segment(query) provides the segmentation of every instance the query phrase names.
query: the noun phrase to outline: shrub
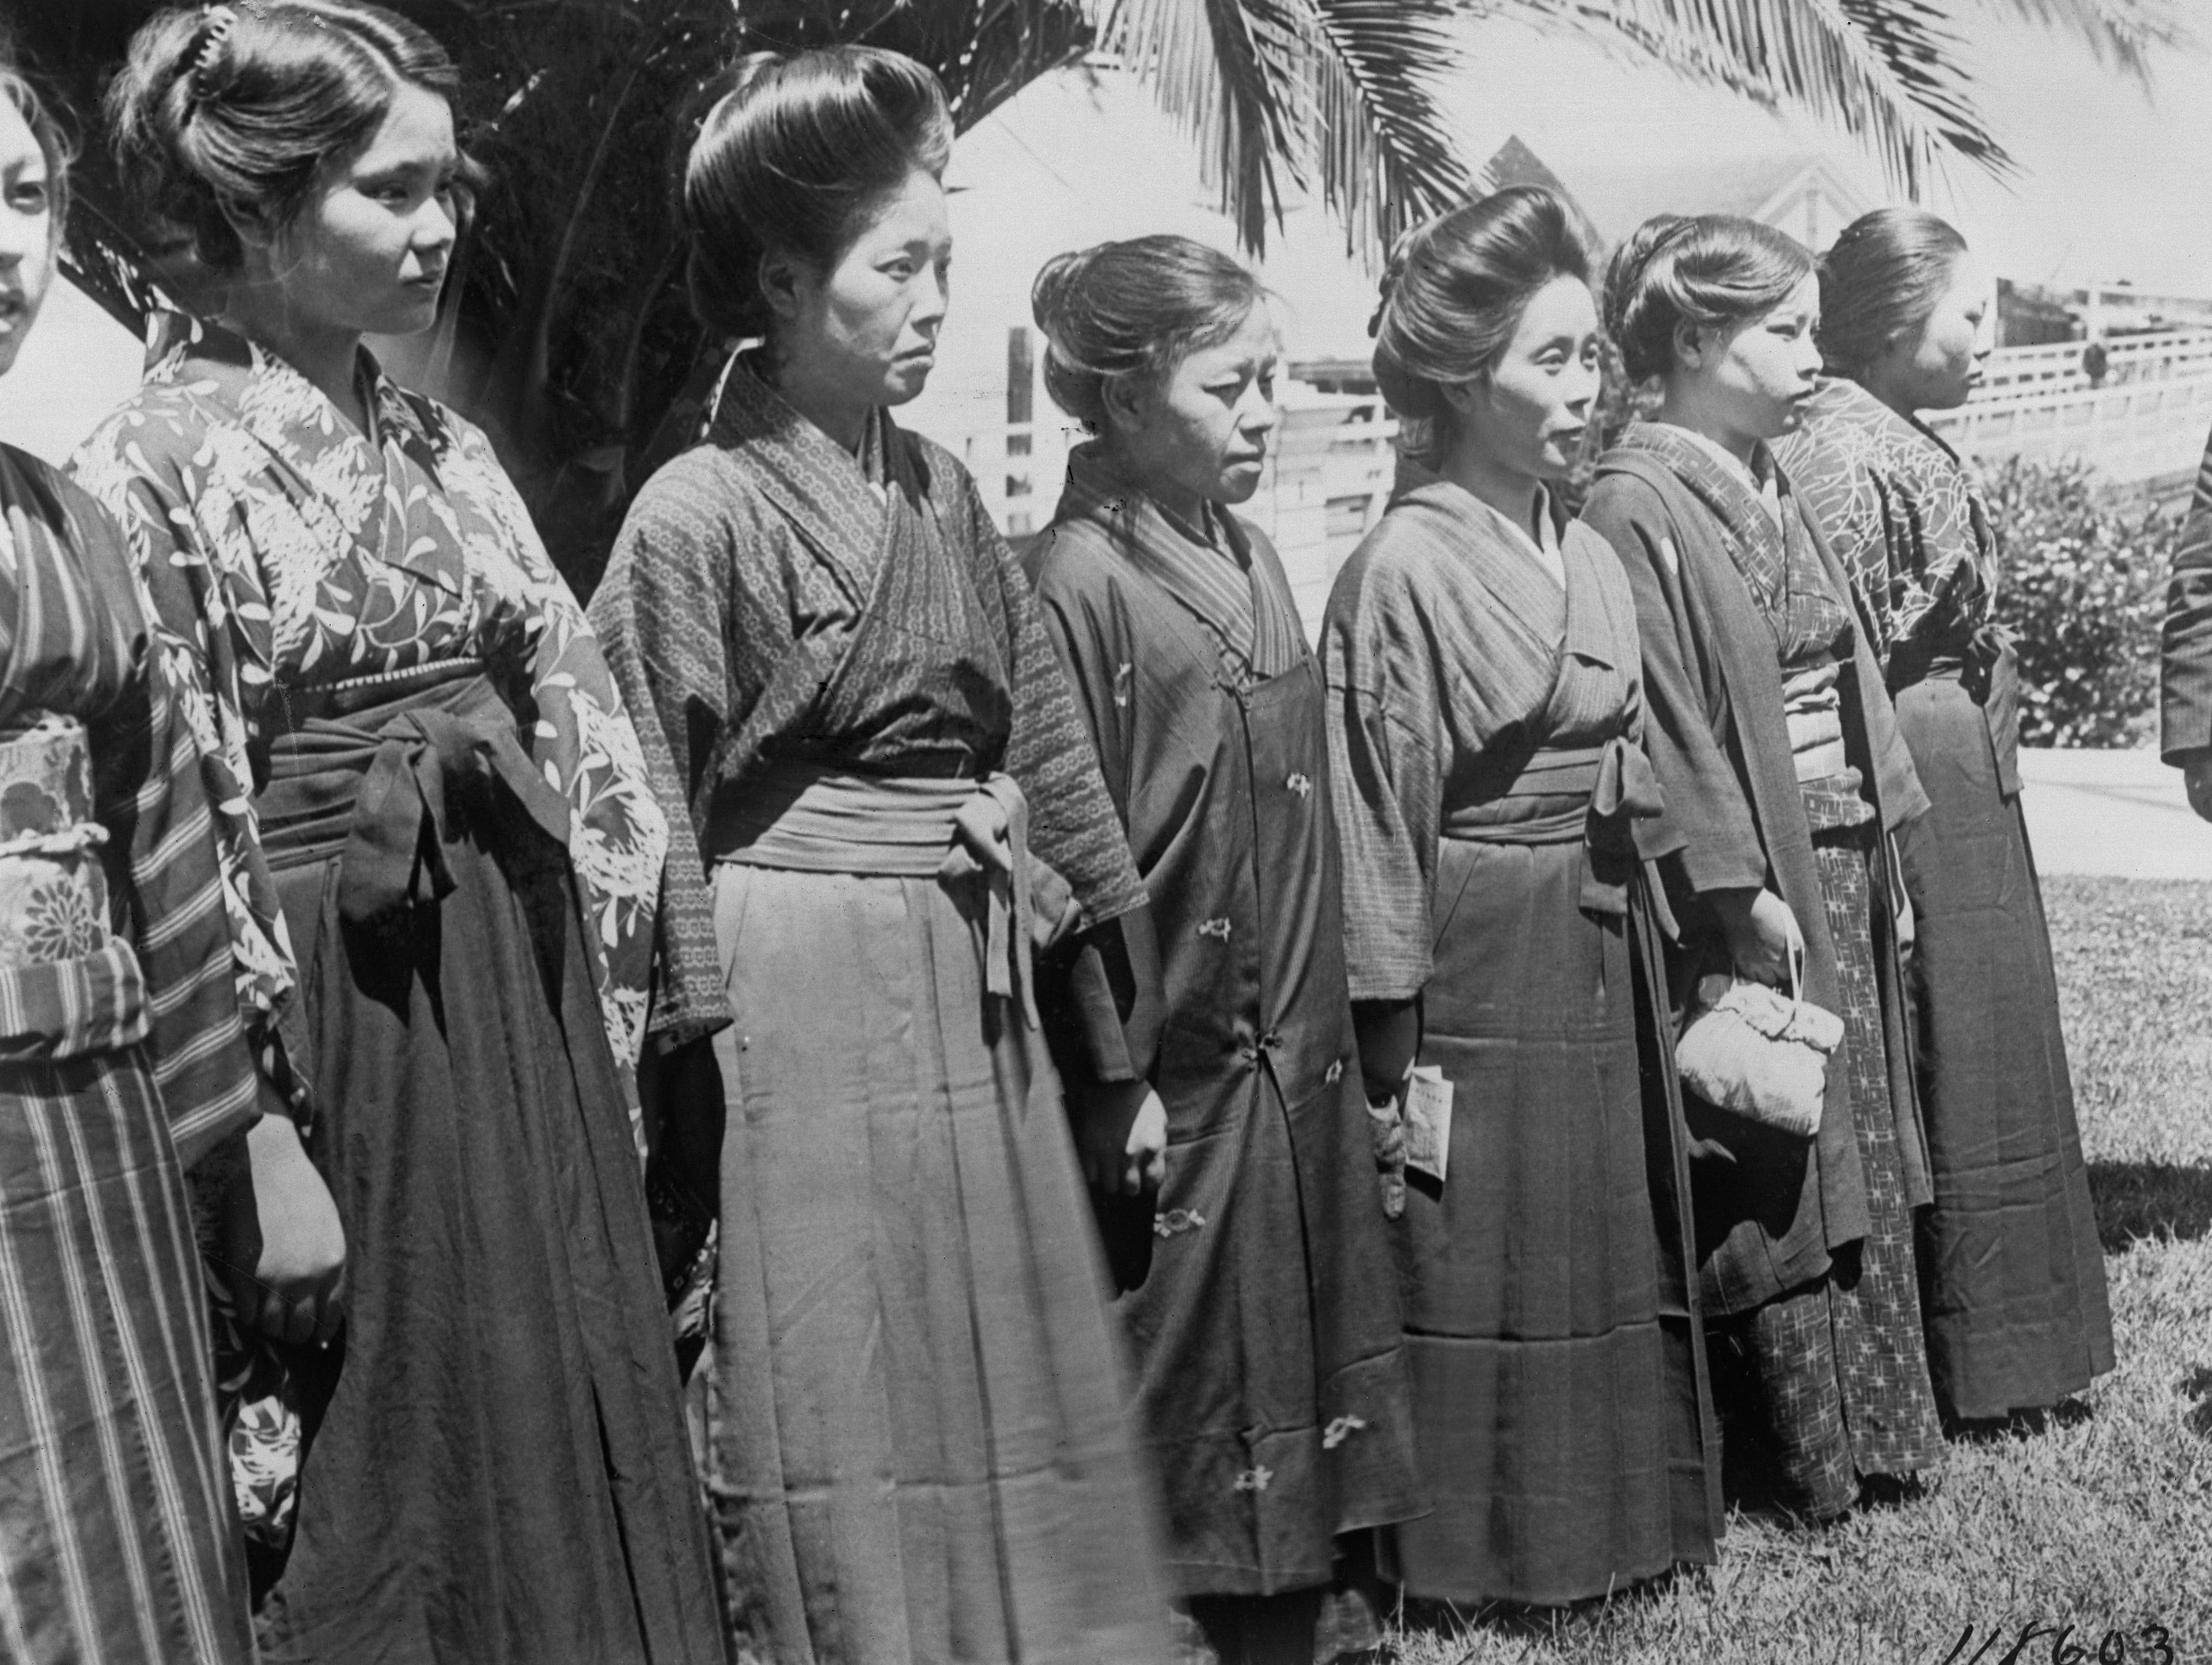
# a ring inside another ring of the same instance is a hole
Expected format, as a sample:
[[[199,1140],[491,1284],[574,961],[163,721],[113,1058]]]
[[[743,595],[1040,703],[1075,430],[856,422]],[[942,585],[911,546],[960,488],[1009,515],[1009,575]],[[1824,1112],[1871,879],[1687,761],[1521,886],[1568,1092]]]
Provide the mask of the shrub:
[[[2016,634],[2021,670],[2022,739],[2028,744],[2112,748],[2139,744],[2150,736],[2158,693],[2158,641],[2164,586],[2179,518],[2172,509],[2146,505],[2139,496],[2104,483],[2078,460],[2047,465],[2010,459],[1984,468],[1983,482],[2003,551],[1996,617]]]

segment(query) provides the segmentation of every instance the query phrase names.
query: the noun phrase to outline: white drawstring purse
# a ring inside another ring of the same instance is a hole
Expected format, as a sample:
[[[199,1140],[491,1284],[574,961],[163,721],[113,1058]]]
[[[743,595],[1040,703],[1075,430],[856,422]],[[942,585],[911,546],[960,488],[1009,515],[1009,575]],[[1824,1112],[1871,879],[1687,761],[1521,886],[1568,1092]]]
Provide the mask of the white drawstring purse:
[[[1827,1058],[1843,1041],[1843,1018],[1802,998],[1802,951],[1791,956],[1791,989],[1789,995],[1766,985],[1715,973],[1699,979],[1692,1014],[1676,1043],[1677,1068],[1686,1088],[1714,1107],[1808,1139],[1818,1133],[1822,1114]]]

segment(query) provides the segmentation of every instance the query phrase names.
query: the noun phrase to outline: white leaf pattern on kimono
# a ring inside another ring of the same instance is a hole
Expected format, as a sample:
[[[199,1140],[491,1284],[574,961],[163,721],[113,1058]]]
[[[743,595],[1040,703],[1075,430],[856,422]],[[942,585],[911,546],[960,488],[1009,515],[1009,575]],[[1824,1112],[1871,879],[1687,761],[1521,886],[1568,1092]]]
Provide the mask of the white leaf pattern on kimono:
[[[570,852],[592,936],[593,976],[611,1046],[626,1074],[637,1058],[648,1001],[653,921],[668,836],[665,817],[647,784],[639,743],[582,611],[553,566],[484,435],[436,403],[401,389],[362,355],[379,430],[375,445],[358,434],[320,392],[283,362],[216,326],[170,319],[158,332],[144,386],[88,440],[73,465],[79,481],[123,521],[152,596],[157,641],[174,667],[217,812],[242,1005],[265,1022],[290,974],[292,953],[271,885],[253,877],[258,837],[251,799],[268,691],[478,656],[501,689],[538,707],[520,738],[572,811]]]

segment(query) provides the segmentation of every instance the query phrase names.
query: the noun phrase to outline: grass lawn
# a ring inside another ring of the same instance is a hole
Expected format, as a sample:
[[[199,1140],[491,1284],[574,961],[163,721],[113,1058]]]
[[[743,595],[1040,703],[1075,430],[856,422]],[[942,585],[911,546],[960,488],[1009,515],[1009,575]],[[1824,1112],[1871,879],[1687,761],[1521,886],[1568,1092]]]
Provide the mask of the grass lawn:
[[[1862,1661],[1966,1665],[2212,1661],[2212,885],[2055,877],[2045,884],[2081,1128],[2109,1273],[2119,1365],[2039,1431],[1954,1445],[1948,1465],[1907,1502],[1861,1510],[1827,1529],[1790,1529],[1758,1517],[1732,1516],[1717,1565],[1608,1603],[1536,1620],[1489,1614],[1413,1624],[1397,1638],[1402,1665],[1490,1665],[1502,1662],[1741,1665]],[[2013,1651],[2028,1625],[2045,1632]],[[1992,1630],[2003,1638],[1976,1656]]]

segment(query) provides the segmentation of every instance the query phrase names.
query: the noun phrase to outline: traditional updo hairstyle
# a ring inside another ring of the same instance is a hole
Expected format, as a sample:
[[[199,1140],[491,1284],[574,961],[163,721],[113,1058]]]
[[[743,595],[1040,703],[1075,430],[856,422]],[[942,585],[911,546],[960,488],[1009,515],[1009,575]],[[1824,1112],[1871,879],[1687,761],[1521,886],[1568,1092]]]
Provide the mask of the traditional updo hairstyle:
[[[1267,298],[1267,291],[1250,268],[1225,252],[1187,237],[1156,234],[1058,255],[1045,264],[1032,285],[1032,314],[1047,343],[1042,380],[1054,403],[1094,434],[1103,433],[1108,387],[1124,381],[1154,387],[1164,385],[1190,355],[1220,344],[1236,334]]]
[[[1416,459],[1431,459],[1448,440],[1454,410],[1443,390],[1474,380],[1496,368],[1533,296],[1560,276],[1590,281],[1592,258],[1563,201],[1546,187],[1513,186],[1431,219],[1402,234],[1390,255],[1370,331],[1375,339],[1372,363],[1378,386],[1401,420],[1401,449]]]
[[[75,145],[29,81],[16,69],[4,46],[0,46],[0,94],[25,122],[39,147],[47,170],[50,225],[58,241],[65,223],[70,199],[70,168],[75,158]]]
[[[1680,327],[1724,329],[1763,315],[1782,304],[1814,269],[1812,254],[1790,236],[1758,221],[1733,216],[1661,216],[1647,221],[1616,251],[1608,265],[1604,301],[1605,327],[1621,353],[1627,374],[1638,384],[1676,368],[1675,337]]]
[[[327,165],[348,161],[375,137],[400,86],[412,86],[453,103],[461,82],[444,47],[408,19],[364,0],[240,0],[240,3],[160,12],[137,31],[104,101],[118,167],[144,209],[187,237],[198,260],[213,272],[235,272],[245,258],[233,216],[251,216],[273,233],[289,226],[307,205]]]
[[[787,57],[768,52],[749,55],[731,68],[690,150],[683,182],[683,211],[690,242],[687,275],[693,311],[706,326],[726,337],[768,336],[773,319],[759,282],[763,260],[777,253],[825,271],[850,247],[873,213],[917,172],[940,179],[950,158],[954,130],[943,89],[933,71],[902,54],[876,48],[842,46]]]
[[[1818,261],[1822,311],[1817,337],[1826,368],[1833,374],[1856,379],[1900,337],[1917,336],[1945,292],[1968,245],[1954,227],[1931,213],[1911,208],[1886,208],[1864,214],[1844,229],[1834,244]]]

